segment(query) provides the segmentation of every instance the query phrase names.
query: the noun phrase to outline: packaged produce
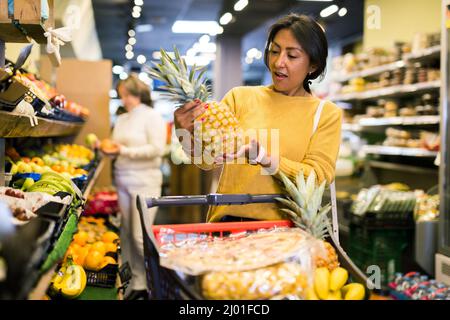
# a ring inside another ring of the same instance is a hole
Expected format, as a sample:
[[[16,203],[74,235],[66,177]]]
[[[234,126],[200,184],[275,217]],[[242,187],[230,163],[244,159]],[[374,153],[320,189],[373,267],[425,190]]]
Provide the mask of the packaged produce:
[[[433,279],[429,279],[429,277],[418,272],[410,272],[405,274],[399,273],[396,274],[393,282],[389,283],[389,287],[391,288],[391,296],[397,299],[406,300],[450,300],[450,287]]]

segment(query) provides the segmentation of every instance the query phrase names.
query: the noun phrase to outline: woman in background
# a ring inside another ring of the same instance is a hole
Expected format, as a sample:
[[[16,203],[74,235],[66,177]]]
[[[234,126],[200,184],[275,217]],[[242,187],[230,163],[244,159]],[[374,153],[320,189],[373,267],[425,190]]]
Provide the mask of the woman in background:
[[[137,194],[149,197],[157,197],[161,195],[162,178],[161,165],[166,142],[166,125],[161,115],[152,108],[152,102],[149,88],[135,74],[131,74],[127,79],[119,81],[117,88],[118,93],[127,112],[118,116],[112,135],[113,143],[116,147],[114,152],[103,150],[106,154],[115,156],[114,173],[117,189],[121,214],[121,224],[120,235],[123,260],[129,262],[132,273],[132,279],[125,295],[126,300],[147,299],[147,286],[143,252],[143,237],[139,215],[136,205],[136,198]],[[150,216],[154,216],[155,208],[149,210]]]

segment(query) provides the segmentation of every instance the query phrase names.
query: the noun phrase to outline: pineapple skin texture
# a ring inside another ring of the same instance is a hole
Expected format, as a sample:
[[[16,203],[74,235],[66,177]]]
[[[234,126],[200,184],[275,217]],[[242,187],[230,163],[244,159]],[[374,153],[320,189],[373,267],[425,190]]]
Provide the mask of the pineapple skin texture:
[[[204,113],[195,119],[194,132],[194,136],[196,143],[202,143],[202,153],[215,157],[224,153],[236,152],[242,140],[238,139],[239,135],[239,127],[237,118],[227,105],[216,101],[208,102],[209,107]]]
[[[216,300],[250,300],[269,299],[278,295],[292,295],[304,298],[306,294],[306,289],[308,285],[307,276],[305,272],[297,263],[291,262],[285,262],[271,266],[249,271],[239,272],[215,272],[206,274],[202,280],[202,292],[205,298]]]

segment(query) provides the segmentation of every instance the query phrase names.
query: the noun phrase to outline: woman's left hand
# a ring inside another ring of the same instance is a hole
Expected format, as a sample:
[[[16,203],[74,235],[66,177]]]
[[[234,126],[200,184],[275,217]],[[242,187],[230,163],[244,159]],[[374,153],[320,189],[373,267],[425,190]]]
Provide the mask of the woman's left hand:
[[[242,157],[243,155],[248,160],[250,164],[259,164],[264,167],[270,166],[271,162],[271,158],[255,139],[252,139],[249,144],[243,145],[236,153],[232,153],[224,154],[216,158],[216,163],[222,163],[231,161]],[[259,161],[256,163],[251,163],[257,160]],[[260,153],[263,152],[263,154]]]

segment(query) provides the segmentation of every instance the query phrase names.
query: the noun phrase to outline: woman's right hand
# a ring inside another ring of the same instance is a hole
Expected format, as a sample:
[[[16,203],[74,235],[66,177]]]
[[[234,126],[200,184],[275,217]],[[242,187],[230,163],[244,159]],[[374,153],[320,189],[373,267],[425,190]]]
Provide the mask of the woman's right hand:
[[[174,121],[175,129],[183,129],[187,130],[192,134],[194,130],[194,123],[195,119],[204,113],[208,107],[209,107],[207,103],[203,103],[198,99],[194,99],[194,100],[186,103],[181,107],[177,108],[174,113]]]

